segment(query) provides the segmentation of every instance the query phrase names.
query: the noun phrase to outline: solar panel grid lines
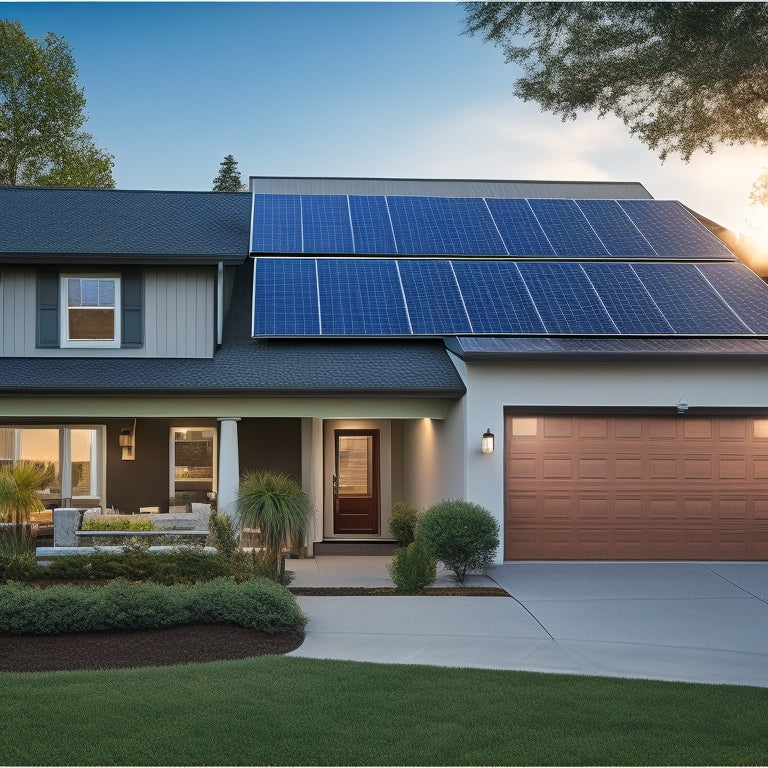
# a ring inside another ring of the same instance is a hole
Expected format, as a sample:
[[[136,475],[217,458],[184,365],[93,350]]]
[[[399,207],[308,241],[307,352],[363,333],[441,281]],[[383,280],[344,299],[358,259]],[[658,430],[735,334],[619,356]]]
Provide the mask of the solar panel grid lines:
[[[530,205],[529,200],[515,199],[486,198],[485,202],[504,244],[507,254],[513,256],[556,256],[555,250]]]
[[[517,265],[550,334],[579,335],[615,335],[616,328],[602,303],[577,262],[556,262],[540,261],[538,262],[522,262]]]
[[[378,255],[398,254],[398,251],[386,198],[379,196],[353,196],[348,196],[350,217],[350,225],[354,233],[355,253]]]
[[[656,252],[634,223],[615,200],[574,200],[576,204],[611,256],[627,258],[648,257],[659,257]]]
[[[611,256],[574,201],[562,199],[532,199],[528,201],[540,225],[544,230],[557,256],[582,258],[599,257],[605,258]]]
[[[518,334],[535,333],[546,333],[547,329],[515,262],[502,261],[452,260],[452,265],[473,331],[477,334],[508,333]]]
[[[596,288],[588,273],[585,270],[583,264],[579,264],[579,267],[583,273],[592,289],[597,297],[599,302],[613,327],[617,333],[622,333],[615,322],[600,293]]]
[[[400,270],[399,263],[395,260],[395,266],[401,293],[402,293],[405,311],[408,325],[409,332],[412,336],[414,332],[408,302],[403,284],[402,276]]]
[[[304,253],[354,253],[354,241],[347,196],[339,195],[300,195],[302,217],[302,240]]]
[[[631,266],[676,334],[695,335],[742,335],[750,330],[723,301],[693,263],[636,263]]]
[[[732,261],[736,259],[724,244],[679,203],[675,201],[630,199],[616,202],[635,224],[660,257],[695,260],[724,259]]]
[[[299,253],[303,252],[300,198],[295,195],[254,195],[253,206],[253,218],[251,248],[253,252]],[[255,226],[258,220],[260,226]]]
[[[588,277],[592,286],[599,296],[618,331],[623,334],[670,334],[674,331],[632,268],[631,264],[620,262],[589,262],[581,264],[582,269]]]
[[[411,260],[397,260],[398,270],[402,278],[403,293],[412,325],[412,333],[416,335],[439,335],[472,332],[472,326],[467,314],[463,298],[450,263],[446,260]]]
[[[475,332],[473,324],[468,312],[465,299],[461,291],[453,263],[454,262],[449,262],[452,278],[460,297],[463,310],[468,322],[471,334]]]
[[[497,223],[494,218],[489,206],[486,198],[482,198],[483,202],[485,206],[491,221],[500,240],[504,249],[506,255],[510,255],[507,245],[504,241],[504,239],[502,236]]]
[[[317,335],[321,334],[319,311],[316,303],[317,287],[314,260],[296,258],[292,259],[259,259],[254,270],[254,296],[253,333],[258,336],[271,335],[296,336]]]
[[[695,266],[721,298],[729,307],[753,333],[760,335],[768,335],[768,284],[743,264],[709,263]]]

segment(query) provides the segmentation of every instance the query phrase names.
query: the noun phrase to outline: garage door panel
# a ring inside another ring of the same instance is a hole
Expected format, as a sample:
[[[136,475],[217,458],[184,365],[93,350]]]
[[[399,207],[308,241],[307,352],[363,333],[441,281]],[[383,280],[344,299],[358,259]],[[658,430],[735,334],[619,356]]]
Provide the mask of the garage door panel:
[[[509,559],[768,559],[768,421],[736,417],[691,418],[671,417],[525,417],[527,423],[515,426],[526,435],[515,437],[512,426],[519,417],[508,418],[505,444],[507,456],[506,487],[505,556]]]

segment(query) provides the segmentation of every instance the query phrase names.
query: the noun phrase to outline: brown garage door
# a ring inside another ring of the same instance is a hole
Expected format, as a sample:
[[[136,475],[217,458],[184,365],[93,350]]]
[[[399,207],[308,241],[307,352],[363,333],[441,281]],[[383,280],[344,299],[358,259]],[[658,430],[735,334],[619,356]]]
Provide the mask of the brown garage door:
[[[768,560],[768,420],[739,417],[584,416],[547,416],[507,415],[505,429],[506,474],[505,481],[505,559],[637,559]]]

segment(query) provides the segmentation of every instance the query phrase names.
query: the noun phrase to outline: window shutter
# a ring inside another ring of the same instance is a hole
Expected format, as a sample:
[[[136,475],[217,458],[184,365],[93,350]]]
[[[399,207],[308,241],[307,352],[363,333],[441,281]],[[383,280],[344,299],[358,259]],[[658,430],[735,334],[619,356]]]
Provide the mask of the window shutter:
[[[121,348],[137,348],[143,346],[143,281],[141,272],[123,272],[121,280],[122,312],[122,335]]]
[[[59,324],[59,309],[60,283],[58,270],[39,270],[37,278],[37,330],[36,347],[41,348],[56,348],[60,347]]]

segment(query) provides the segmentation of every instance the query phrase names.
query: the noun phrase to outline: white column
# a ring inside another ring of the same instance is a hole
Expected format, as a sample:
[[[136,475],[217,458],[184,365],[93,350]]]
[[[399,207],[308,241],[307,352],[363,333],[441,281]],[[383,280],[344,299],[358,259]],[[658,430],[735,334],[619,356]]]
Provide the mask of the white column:
[[[219,446],[218,479],[217,506],[219,513],[228,515],[235,520],[237,516],[235,505],[239,487],[239,459],[237,425],[240,417],[223,417],[217,419],[220,423]]]

